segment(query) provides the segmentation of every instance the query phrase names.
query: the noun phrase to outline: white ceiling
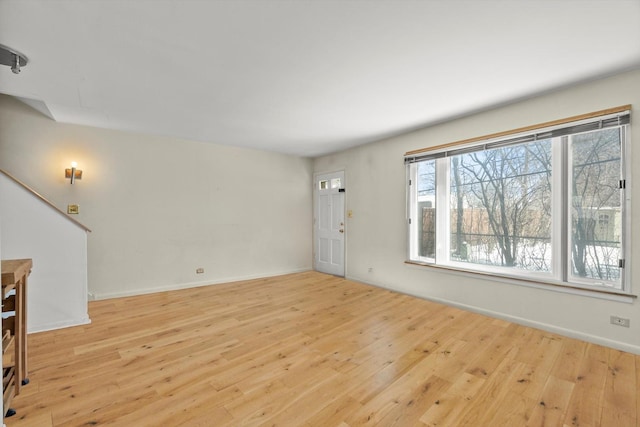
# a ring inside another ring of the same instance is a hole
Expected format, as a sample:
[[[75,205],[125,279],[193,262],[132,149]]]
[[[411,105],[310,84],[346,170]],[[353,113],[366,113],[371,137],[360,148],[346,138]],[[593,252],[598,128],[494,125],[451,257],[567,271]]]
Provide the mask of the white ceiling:
[[[241,1],[115,0],[0,0],[0,43],[24,53],[30,60],[20,75],[14,75],[8,67],[0,66],[0,92],[26,99],[56,121],[155,134],[311,156],[325,154],[593,78],[640,66],[640,0],[565,0],[299,1],[247,0]]]

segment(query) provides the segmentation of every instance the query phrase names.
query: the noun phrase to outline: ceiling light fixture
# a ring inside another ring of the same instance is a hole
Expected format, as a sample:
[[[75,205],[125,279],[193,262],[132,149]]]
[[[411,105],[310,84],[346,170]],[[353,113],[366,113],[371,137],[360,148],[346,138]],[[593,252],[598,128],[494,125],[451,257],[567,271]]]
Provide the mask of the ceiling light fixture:
[[[28,62],[27,57],[19,52],[6,46],[0,44],[0,64],[10,66],[13,73],[15,74],[19,74],[22,66],[23,68]]]

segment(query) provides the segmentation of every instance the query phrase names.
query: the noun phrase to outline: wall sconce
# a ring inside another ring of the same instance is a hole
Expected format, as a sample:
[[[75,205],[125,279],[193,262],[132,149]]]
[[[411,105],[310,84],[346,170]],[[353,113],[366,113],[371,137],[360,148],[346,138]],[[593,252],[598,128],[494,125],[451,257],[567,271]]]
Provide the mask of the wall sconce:
[[[65,169],[65,178],[70,179],[70,184],[73,184],[76,179],[82,179],[82,170],[77,169],[77,165],[76,161],[71,163],[71,168],[69,169],[70,168]]]

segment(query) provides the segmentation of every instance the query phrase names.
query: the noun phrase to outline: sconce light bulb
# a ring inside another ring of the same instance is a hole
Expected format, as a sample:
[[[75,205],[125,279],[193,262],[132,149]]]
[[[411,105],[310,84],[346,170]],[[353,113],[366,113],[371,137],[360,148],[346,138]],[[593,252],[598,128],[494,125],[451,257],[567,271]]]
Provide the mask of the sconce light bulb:
[[[71,161],[71,167],[73,168],[77,168],[77,162],[73,161],[72,163]]]

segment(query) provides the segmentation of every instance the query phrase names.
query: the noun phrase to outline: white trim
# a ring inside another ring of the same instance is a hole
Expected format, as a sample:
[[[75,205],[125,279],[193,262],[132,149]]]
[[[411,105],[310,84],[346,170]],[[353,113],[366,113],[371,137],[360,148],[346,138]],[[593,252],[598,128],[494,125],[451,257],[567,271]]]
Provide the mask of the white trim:
[[[28,332],[29,334],[42,332],[60,329],[70,327],[85,325],[92,323],[89,317],[85,318],[80,320],[74,321],[68,320],[38,325],[29,325]]]
[[[539,322],[516,316],[510,315],[456,302],[442,298],[432,297],[428,297],[409,292],[392,286],[376,283],[353,276],[350,276],[346,279],[389,290],[414,297],[450,306],[464,310],[508,321],[525,326],[540,329],[567,337],[584,341],[640,355],[640,346],[631,344],[581,332],[571,329],[563,328],[547,323]]]
[[[413,207],[417,205],[417,191],[413,191],[417,186],[416,178],[417,176],[417,163],[411,163],[405,170],[406,197],[405,210],[405,218],[407,227],[408,237],[406,240],[407,249],[406,249],[410,259],[419,259],[417,249],[418,245],[416,241],[418,237],[417,216],[414,219],[414,211]]]
[[[633,266],[631,260],[631,250],[633,231],[631,193],[632,195],[632,176],[633,168],[631,159],[632,157],[631,126],[622,127],[623,136],[622,153],[622,157],[625,186],[622,203],[624,204],[623,217],[623,232],[626,237],[623,241],[622,256],[625,261],[625,266],[622,273],[622,277],[623,289],[628,292],[638,292],[638,289],[633,290],[633,283],[632,276]]]
[[[490,273],[479,271],[465,270],[455,267],[448,266],[423,264],[413,261],[409,261],[405,264],[410,267],[422,269],[426,267],[436,269],[440,268],[440,272],[482,280],[499,282],[555,292],[582,296],[631,304],[636,300],[635,295],[621,291],[605,289],[602,292],[595,289],[583,288],[576,286],[568,286],[565,282],[551,283],[553,282],[546,283],[543,281],[530,281],[516,277]]]
[[[560,143],[551,144],[551,171],[558,171],[561,173],[552,173],[551,180],[551,232],[550,234],[552,254],[564,254],[561,256],[552,256],[551,265],[554,280],[562,281],[565,274],[571,263],[571,255],[568,240],[570,217],[569,207],[565,208],[564,204],[566,200],[565,193],[567,189],[565,180],[567,179],[568,170],[564,167],[564,163],[570,164],[568,159],[564,159],[564,152],[568,152],[568,147],[564,140],[566,137],[560,137]]]
[[[92,293],[94,300],[103,300],[108,299],[142,295],[184,289],[214,285],[271,277],[273,277],[310,271],[307,267],[302,269],[298,269],[280,272],[276,272],[267,274],[259,274],[242,276],[228,277],[223,279],[176,284],[172,284],[159,287],[138,289],[127,291],[123,291],[103,293]]]
[[[436,166],[435,173],[435,193],[436,199],[434,208],[436,220],[435,233],[435,242],[436,246],[435,253],[435,263],[440,264],[444,260],[450,259],[450,252],[451,244],[449,236],[451,229],[451,213],[450,200],[451,194],[450,190],[451,180],[451,163],[449,158],[442,158],[435,161]],[[444,212],[444,215],[438,214]]]

